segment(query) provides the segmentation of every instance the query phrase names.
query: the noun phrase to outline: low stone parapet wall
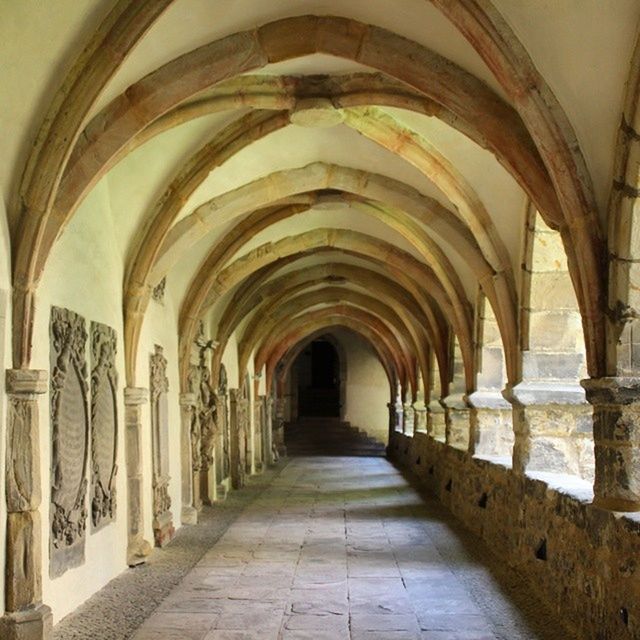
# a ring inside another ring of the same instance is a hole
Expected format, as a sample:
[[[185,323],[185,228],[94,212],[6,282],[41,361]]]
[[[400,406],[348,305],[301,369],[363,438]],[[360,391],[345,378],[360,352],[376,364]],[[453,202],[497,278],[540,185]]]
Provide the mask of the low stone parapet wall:
[[[464,525],[486,541],[497,554],[539,586],[540,595],[566,620],[568,616],[585,638],[596,640],[620,640],[640,637],[640,513],[620,514],[594,507],[591,503],[593,496],[589,483],[573,477],[542,473],[517,475],[512,472],[510,460],[476,458],[463,451],[454,449],[419,432],[412,437],[396,432],[392,434],[388,449],[390,459],[413,475],[427,490],[438,498]]]

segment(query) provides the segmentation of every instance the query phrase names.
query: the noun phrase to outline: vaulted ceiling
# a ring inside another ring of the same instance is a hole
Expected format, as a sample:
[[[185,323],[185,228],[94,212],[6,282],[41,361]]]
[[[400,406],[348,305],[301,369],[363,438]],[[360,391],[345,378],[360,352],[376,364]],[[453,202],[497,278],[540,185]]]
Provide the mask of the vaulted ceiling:
[[[562,232],[583,314],[590,371],[603,369],[604,321],[598,310],[603,298],[603,240],[617,129],[640,10],[637,0],[493,1],[404,0],[389,2],[318,0],[169,0],[104,2],[70,0],[42,3],[31,1],[2,4],[0,17],[3,64],[0,178],[13,236],[14,318],[28,335],[32,295],[61,234],[72,233],[100,198],[108,198],[115,241],[121,252],[128,381],[135,382],[137,341],[152,288],[167,276],[167,290],[179,312],[179,333],[186,350],[199,320],[206,317],[223,342],[237,329],[242,356],[273,368],[284,349],[324,326],[345,325],[375,341],[384,364],[413,386],[416,363],[424,372],[430,347],[445,373],[450,330],[456,335],[467,371],[467,385],[473,385],[473,309],[479,287],[493,308],[503,340],[507,375],[515,381],[519,374],[517,327],[520,263],[527,205],[531,201],[551,227]],[[16,366],[29,361],[29,337],[25,335],[13,345]]]

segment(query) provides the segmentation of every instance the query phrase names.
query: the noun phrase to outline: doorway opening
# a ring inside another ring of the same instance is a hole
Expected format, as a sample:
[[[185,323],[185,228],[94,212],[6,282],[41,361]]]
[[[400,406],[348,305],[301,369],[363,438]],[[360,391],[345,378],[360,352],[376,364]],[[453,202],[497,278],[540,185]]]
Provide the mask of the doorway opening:
[[[298,416],[303,417],[340,417],[340,358],[337,350],[331,342],[322,338],[313,341],[300,353],[295,364],[298,381]]]

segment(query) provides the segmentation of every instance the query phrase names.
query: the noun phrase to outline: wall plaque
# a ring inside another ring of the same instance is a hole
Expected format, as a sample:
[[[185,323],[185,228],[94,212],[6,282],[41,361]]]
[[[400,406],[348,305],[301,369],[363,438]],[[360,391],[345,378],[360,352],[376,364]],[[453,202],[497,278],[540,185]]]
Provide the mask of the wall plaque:
[[[87,377],[86,350],[87,335],[84,318],[67,309],[52,307],[50,324],[51,406],[51,494],[50,517],[50,577],[60,576],[68,569],[84,563],[84,555],[87,508],[86,504],[87,482],[86,474],[89,444],[88,388]]]

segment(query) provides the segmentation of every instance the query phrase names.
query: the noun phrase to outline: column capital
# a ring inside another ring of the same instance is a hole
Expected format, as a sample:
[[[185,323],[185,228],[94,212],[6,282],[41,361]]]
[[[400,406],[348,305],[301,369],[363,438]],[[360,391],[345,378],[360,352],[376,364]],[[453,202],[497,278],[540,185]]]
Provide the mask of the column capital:
[[[458,393],[452,393],[445,397],[441,399],[441,403],[445,408],[457,410],[464,410],[469,409],[469,405],[466,400],[466,395],[463,391]]]
[[[130,406],[140,405],[144,404],[148,401],[149,397],[148,389],[140,387],[125,387],[124,391],[124,395],[125,405]]]
[[[640,377],[603,377],[599,378],[590,378],[579,381],[586,392],[586,397],[589,403],[601,405],[606,404],[628,405],[640,402]]]
[[[16,395],[45,394],[48,388],[48,373],[46,370],[24,369],[7,369],[5,384],[7,393]]]
[[[432,413],[444,413],[444,407],[439,399],[432,399],[427,406],[428,410]]]
[[[466,400],[473,408],[480,409],[507,410],[511,409],[511,403],[506,400],[501,391],[496,390],[480,389],[482,390],[477,390],[467,395]]]
[[[566,381],[551,381],[547,382],[537,381],[526,381],[505,388],[502,392],[502,396],[509,402],[518,406],[545,405],[573,405],[586,404],[585,390],[579,385]]]

